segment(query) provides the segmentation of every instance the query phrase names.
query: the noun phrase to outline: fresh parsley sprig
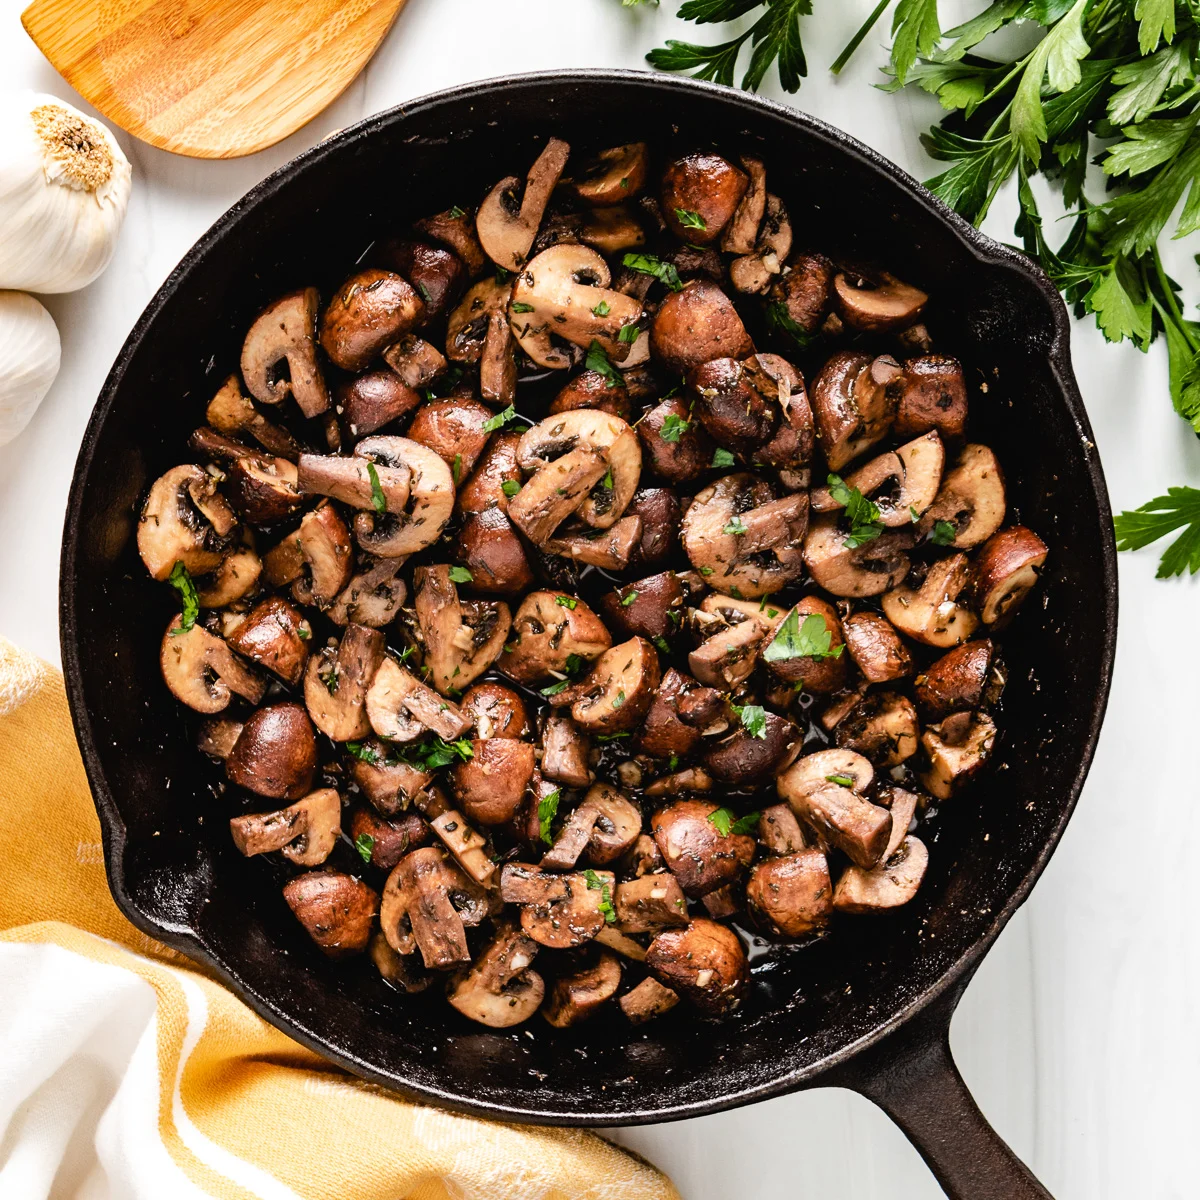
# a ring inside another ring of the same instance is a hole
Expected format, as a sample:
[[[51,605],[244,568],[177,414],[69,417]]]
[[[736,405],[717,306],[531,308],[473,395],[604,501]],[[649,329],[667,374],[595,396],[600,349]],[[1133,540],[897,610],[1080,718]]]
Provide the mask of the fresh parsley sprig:
[[[176,561],[167,580],[180,594],[182,605],[182,611],[179,626],[172,631],[172,636],[180,636],[190,631],[194,626],[199,615],[200,607],[198,593],[190,574],[182,561]]]

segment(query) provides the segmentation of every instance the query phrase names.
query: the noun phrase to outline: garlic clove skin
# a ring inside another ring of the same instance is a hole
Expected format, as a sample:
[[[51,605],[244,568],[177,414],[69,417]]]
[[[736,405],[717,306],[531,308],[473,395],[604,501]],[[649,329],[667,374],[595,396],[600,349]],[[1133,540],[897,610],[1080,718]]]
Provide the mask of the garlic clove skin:
[[[57,327],[47,310],[33,297],[17,291],[0,291],[0,446],[7,444],[23,431],[57,375],[60,362],[60,341]]]
[[[91,283],[109,263],[130,198],[132,167],[111,132],[103,124],[53,96],[29,92],[0,97],[0,288],[52,293],[72,291]]]

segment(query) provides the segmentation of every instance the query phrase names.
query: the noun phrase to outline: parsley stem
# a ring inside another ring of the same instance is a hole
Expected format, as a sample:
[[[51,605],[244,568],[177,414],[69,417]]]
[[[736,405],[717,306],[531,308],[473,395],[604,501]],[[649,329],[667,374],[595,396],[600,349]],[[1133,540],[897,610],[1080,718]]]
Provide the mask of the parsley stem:
[[[837,77],[890,4],[891,0],[880,0],[877,5],[848,43],[830,68],[831,73]]]
[[[1157,245],[1151,251],[1155,270],[1163,299],[1167,306],[1167,310],[1149,286],[1147,290],[1163,318],[1176,326],[1194,352],[1200,353],[1200,335],[1194,333],[1189,322],[1185,320],[1163,266]]]

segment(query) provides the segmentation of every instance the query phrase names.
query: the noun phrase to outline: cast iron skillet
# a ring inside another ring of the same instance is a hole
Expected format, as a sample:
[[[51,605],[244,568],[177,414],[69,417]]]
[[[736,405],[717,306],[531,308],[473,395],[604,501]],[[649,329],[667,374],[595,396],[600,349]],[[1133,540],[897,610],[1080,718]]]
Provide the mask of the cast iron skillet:
[[[956,1003],[979,961],[1041,873],[1069,818],[1091,761],[1109,689],[1117,609],[1113,536],[1104,480],[1069,362],[1067,315],[1051,283],[1023,257],[977,234],[897,168],[846,135],[793,111],[720,87],[639,73],[575,71],[519,77],[447,90],[373,118],[306,152],[259,185],[215,224],[161,287],[125,345],[102,391],[83,441],[71,491],[61,566],[61,639],[72,713],[103,829],[108,879],[117,902],[137,927],[207,965],[268,1021],[351,1071],[414,1097],[481,1116],[573,1125],[635,1124],[699,1116],[811,1085],[845,1085],[873,1098],[904,1128],[951,1196],[987,1200],[1048,1195],[981,1117],[950,1059],[947,1030]],[[192,747],[192,727],[159,679],[158,642],[174,606],[170,590],[149,583],[133,546],[137,506],[149,482],[181,459],[186,438],[221,379],[236,366],[242,336],[256,312],[278,292],[315,281],[328,293],[372,240],[425,213],[478,199],[495,180],[528,164],[551,131],[585,147],[643,138],[661,148],[756,148],[789,207],[798,243],[878,261],[939,299],[933,331],[989,389],[972,407],[972,435],[993,445],[1007,470],[1012,510],[1051,546],[1045,578],[1005,644],[1010,666],[995,770],[932,823],[931,867],[917,900],[894,917],[853,921],[824,945],[759,963],[754,1001],[740,1019],[711,1027],[672,1017],[636,1031],[599,1020],[572,1037],[537,1023],[508,1035],[470,1026],[436,997],[405,998],[387,989],[367,963],[331,966],[315,951],[273,887],[235,852],[210,772]]]

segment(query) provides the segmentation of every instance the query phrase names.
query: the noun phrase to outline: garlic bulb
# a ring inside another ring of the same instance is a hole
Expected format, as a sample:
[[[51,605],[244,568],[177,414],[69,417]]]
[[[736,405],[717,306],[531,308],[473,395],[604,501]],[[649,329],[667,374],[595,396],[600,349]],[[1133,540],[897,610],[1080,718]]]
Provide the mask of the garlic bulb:
[[[60,339],[55,323],[44,307],[31,296],[15,291],[0,291],[0,446],[7,444],[25,428],[58,373],[60,358]]]
[[[130,164],[108,128],[53,96],[26,92],[0,98],[0,287],[50,293],[72,291],[93,281],[109,262],[128,203],[132,174]]]

